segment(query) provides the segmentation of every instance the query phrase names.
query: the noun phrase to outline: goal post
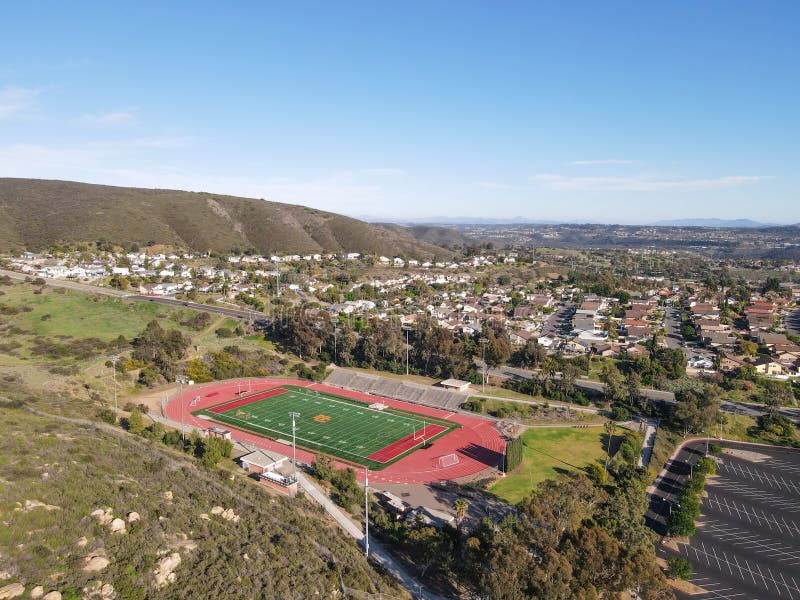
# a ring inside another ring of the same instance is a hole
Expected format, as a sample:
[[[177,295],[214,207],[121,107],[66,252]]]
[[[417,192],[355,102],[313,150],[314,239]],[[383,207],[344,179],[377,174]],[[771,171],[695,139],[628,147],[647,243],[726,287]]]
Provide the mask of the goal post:
[[[439,466],[442,468],[453,466],[459,463],[460,459],[456,453],[452,453],[439,457]]]
[[[418,440],[424,440],[425,438],[427,425],[423,420],[423,425],[421,429],[415,429],[414,431],[413,438],[415,441]]]

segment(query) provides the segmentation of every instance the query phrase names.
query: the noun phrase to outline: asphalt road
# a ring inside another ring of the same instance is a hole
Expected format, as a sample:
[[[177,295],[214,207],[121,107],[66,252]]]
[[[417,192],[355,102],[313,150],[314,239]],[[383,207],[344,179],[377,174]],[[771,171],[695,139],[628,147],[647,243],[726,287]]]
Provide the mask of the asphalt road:
[[[795,309],[788,312],[784,315],[782,322],[783,322],[783,327],[790,333],[796,335],[800,335],[800,309]]]
[[[542,328],[540,336],[552,336],[556,335],[567,320],[569,315],[575,310],[576,306],[575,302],[568,302],[563,305],[559,305],[555,311],[549,315]]]
[[[800,452],[795,450],[726,443],[727,450],[718,458],[717,475],[708,479],[695,535],[688,540],[677,544],[677,553],[691,562],[695,571],[691,581],[706,590],[704,594],[691,595],[692,598],[713,599],[785,598],[789,600],[800,600]],[[680,455],[672,466],[673,479],[661,481],[659,487],[667,498],[675,498],[672,494],[687,477],[688,467],[705,453],[704,442],[694,442]],[[661,546],[659,552],[664,557],[677,554],[674,550]],[[654,500],[652,506],[669,509],[667,502]]]
[[[174,306],[190,309],[211,314],[225,316],[240,319],[248,319],[263,318],[263,314],[255,311],[251,311],[221,306],[197,303],[160,296],[127,295],[124,298],[128,300],[157,303],[158,304]]]
[[[128,294],[122,291],[110,288],[101,287],[94,285],[65,280],[45,278],[43,280],[47,286],[71,289],[87,293],[98,294],[117,297],[124,297]],[[7,276],[13,279],[23,281],[29,278],[35,278],[35,276],[8,270],[0,269],[0,276]]]
[[[155,296],[147,296],[127,293],[123,291],[95,285],[59,279],[44,278],[43,280],[47,286],[70,289],[87,293],[106,295],[128,300],[144,302],[151,302],[166,305],[181,307],[217,315],[240,319],[250,319],[262,317],[261,313],[250,310],[237,309],[228,307],[189,302],[167,297]],[[31,276],[21,273],[0,269],[0,276],[7,276],[13,279],[22,281]]]
[[[664,323],[667,334],[665,337],[665,342],[668,348],[673,349],[681,348],[681,343],[683,339],[681,332],[681,328],[680,313],[679,309],[671,307],[665,307],[665,314]]]

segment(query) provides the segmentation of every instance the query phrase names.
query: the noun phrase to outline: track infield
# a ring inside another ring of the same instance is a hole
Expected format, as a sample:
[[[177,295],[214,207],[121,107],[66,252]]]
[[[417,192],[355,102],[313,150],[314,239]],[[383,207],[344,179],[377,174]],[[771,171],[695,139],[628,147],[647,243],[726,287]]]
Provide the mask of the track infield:
[[[232,426],[262,436],[284,442],[292,440],[292,412],[300,414],[295,419],[296,439],[298,447],[331,455],[339,459],[375,470],[381,470],[436,439],[460,427],[459,423],[389,407],[377,409],[364,402],[329,393],[291,385],[284,385],[227,401],[191,412],[196,416]]]

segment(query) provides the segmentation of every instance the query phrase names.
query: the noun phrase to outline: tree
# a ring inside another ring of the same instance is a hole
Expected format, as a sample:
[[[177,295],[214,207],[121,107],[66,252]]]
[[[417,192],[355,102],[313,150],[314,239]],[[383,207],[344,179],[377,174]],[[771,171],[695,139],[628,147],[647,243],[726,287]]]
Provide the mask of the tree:
[[[145,424],[142,413],[137,407],[131,411],[127,421],[127,428],[129,432],[137,435],[141,435],[145,428]]]
[[[685,558],[674,556],[668,559],[669,572],[674,577],[680,579],[687,580],[691,579],[692,573],[692,566]]]
[[[640,389],[642,384],[641,379],[637,371],[631,370],[626,377],[626,384],[627,400],[629,405],[641,409],[641,402],[643,398]]]
[[[671,420],[682,429],[684,438],[691,432],[700,432],[715,423],[720,405],[721,390],[716,385],[708,385],[702,393],[698,394],[692,391],[682,391],[675,394],[677,402],[671,416]]]
[[[743,339],[739,339],[737,343],[740,353],[746,356],[753,356],[757,353],[758,349],[758,342],[746,340],[742,338]]]
[[[620,401],[624,400],[626,396],[625,379],[623,375],[613,363],[609,362],[604,362],[600,371],[600,380],[605,384],[604,393],[608,401]]]
[[[468,503],[463,499],[460,498],[455,501],[454,506],[457,527],[457,531],[461,532],[461,524],[463,520],[466,515],[468,508]]]
[[[617,425],[615,421],[609,419],[604,425],[604,429],[606,433],[607,437],[607,455],[605,463],[605,468],[606,474],[608,471],[608,464],[610,460],[611,456],[611,442],[616,430]]]
[[[335,469],[333,460],[329,456],[322,454],[316,454],[314,465],[313,467],[315,475],[322,481],[330,481],[334,473]]]

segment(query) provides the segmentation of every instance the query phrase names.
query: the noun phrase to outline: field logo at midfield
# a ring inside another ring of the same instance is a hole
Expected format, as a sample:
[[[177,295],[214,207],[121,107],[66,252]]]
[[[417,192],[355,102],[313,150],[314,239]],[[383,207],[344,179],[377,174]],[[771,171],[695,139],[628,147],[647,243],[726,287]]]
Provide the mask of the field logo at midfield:
[[[313,420],[319,423],[325,423],[329,422],[332,418],[331,416],[323,414],[320,414],[314,417],[313,416]]]

